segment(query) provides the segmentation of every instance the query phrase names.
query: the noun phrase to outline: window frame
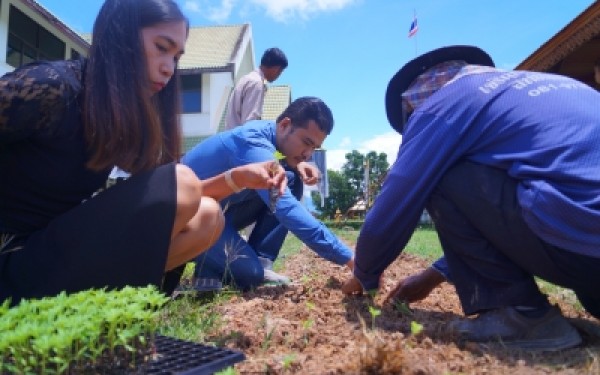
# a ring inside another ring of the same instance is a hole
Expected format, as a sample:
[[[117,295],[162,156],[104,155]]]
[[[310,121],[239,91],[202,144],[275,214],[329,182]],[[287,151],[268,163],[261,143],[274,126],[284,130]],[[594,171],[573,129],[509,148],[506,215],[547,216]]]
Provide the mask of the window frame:
[[[15,6],[11,4],[9,8],[8,36],[7,40],[6,59],[6,63],[16,68],[36,60],[59,60],[64,59],[67,49],[66,43]],[[55,44],[51,49],[48,49],[48,43],[42,43],[42,39]],[[20,34],[20,28],[30,35]],[[24,21],[25,25],[19,23]]]
[[[180,87],[181,97],[182,113],[185,114],[202,113],[202,73],[195,73],[193,74],[180,74]],[[198,82],[190,82],[196,78]]]

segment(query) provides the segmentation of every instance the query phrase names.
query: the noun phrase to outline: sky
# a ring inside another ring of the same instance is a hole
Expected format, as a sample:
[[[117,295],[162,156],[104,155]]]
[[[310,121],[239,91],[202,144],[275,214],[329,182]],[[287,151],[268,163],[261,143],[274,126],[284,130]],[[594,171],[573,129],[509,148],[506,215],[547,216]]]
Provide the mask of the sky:
[[[491,55],[497,67],[504,69],[514,68],[591,4],[593,0],[316,0],[176,0],[193,26],[249,23],[252,29],[255,57],[257,65],[264,50],[271,47],[279,47],[287,54],[289,66],[274,84],[290,85],[293,99],[303,96],[317,96],[324,100],[332,110],[335,121],[334,129],[323,145],[327,152],[328,169],[339,170],[345,161],[345,154],[353,150],[363,153],[373,151],[387,153],[390,165],[394,161],[402,138],[389,125],[385,111],[384,100],[387,85],[392,76],[407,62],[419,55],[433,49],[454,44],[476,45]],[[36,0],[43,6],[77,32],[89,33],[103,0]],[[414,37],[408,38],[408,31],[415,15],[419,29]]]

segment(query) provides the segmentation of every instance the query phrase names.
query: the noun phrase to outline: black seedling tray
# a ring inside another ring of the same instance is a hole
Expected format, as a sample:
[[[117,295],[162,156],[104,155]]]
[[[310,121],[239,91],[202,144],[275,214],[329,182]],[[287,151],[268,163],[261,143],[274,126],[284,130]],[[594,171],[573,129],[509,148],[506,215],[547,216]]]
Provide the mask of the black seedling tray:
[[[245,355],[241,352],[201,344],[158,335],[155,339],[156,352],[155,359],[148,362],[144,370],[144,374],[176,375],[199,375],[212,374],[245,359]]]

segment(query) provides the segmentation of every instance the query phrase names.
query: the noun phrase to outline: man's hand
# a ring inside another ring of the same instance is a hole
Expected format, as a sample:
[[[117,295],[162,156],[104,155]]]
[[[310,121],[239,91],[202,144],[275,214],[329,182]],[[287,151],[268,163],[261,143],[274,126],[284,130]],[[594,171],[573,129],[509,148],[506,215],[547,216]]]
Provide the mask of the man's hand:
[[[354,271],[354,258],[351,258],[346,264],[346,265],[349,269],[351,273],[352,272]]]
[[[363,290],[362,286],[356,277],[352,276],[351,279],[347,280],[342,286],[341,289],[344,294],[349,295],[359,295],[363,294]]]
[[[384,303],[396,300],[406,302],[413,302],[421,300],[427,297],[431,291],[445,280],[444,276],[432,267],[430,267],[418,274],[412,275],[401,281],[397,285],[387,296],[384,301]]]
[[[300,176],[305,184],[310,186],[314,185],[319,182],[320,178],[320,173],[318,168],[312,164],[307,162],[301,162],[297,164],[296,168]]]

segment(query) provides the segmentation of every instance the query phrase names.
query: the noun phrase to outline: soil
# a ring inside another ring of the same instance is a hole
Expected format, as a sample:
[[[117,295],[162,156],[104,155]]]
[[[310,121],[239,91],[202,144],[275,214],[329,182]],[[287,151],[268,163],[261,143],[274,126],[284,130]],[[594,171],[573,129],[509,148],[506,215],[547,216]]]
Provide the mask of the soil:
[[[234,366],[240,374],[550,374],[600,374],[600,323],[589,315],[573,308],[574,295],[566,292],[551,299],[578,328],[584,340],[580,347],[552,353],[525,351],[505,348],[499,343],[478,344],[458,341],[444,332],[444,326],[451,320],[464,317],[452,284],[444,283],[422,301],[410,305],[410,310],[381,304],[386,292],[381,293],[373,299],[367,296],[346,298],[339,288],[350,275],[347,269],[326,261],[304,247],[300,252],[287,258],[282,272],[295,282],[287,286],[263,286],[253,291],[241,294],[219,308],[224,320],[222,328],[211,337],[221,345],[245,352],[246,360]],[[423,259],[404,254],[386,271],[384,291],[391,290],[396,282],[425,268],[428,263]],[[420,333],[410,327],[420,323],[424,327]]]

